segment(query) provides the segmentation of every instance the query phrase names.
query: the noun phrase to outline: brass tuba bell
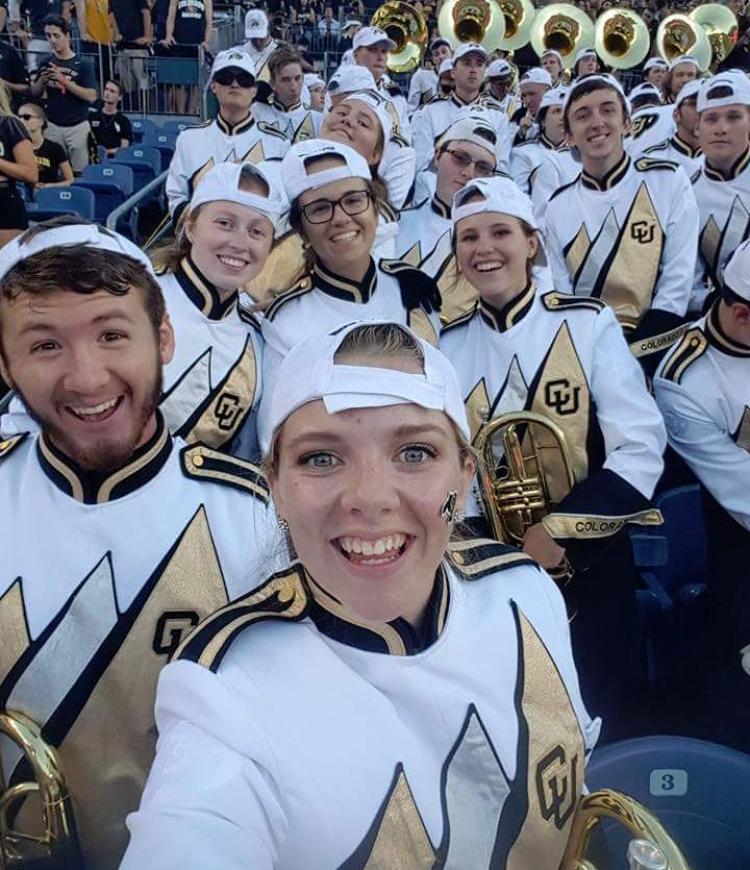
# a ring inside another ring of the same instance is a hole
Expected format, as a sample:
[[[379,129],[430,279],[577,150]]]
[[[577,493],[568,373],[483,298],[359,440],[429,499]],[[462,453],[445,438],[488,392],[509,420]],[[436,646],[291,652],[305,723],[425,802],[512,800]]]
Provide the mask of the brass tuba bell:
[[[82,867],[83,863],[71,799],[55,750],[42,739],[39,727],[24,715],[16,712],[0,712],[0,735],[4,735],[19,747],[33,774],[33,781],[23,782],[10,787],[0,794],[0,867],[9,869],[26,865],[64,867]],[[42,822],[41,834],[32,835],[13,830],[11,814],[21,801],[37,793],[41,804]]]
[[[712,50],[708,37],[702,26],[686,15],[679,13],[673,13],[663,19],[657,30],[656,39],[657,52],[669,64],[678,57],[682,55],[689,55],[695,58],[701,70],[706,70],[710,67]]]
[[[505,17],[498,0],[444,0],[438,11],[438,31],[441,37],[448,40],[454,48],[462,42],[475,42],[481,44],[489,53],[498,48],[505,33]]]
[[[598,17],[595,23],[595,50],[605,65],[616,69],[627,69],[640,65],[650,50],[650,34],[645,21],[636,13],[624,8],[615,8],[606,11]]]
[[[500,0],[500,5],[505,17],[505,36],[497,47],[504,51],[515,51],[530,42],[532,26],[537,12],[530,0]]]
[[[573,820],[565,853],[559,870],[596,870],[595,866],[586,856],[592,831],[601,820],[608,818],[619,822],[635,837],[653,850],[653,854],[662,856],[662,863],[636,864],[631,866],[661,866],[671,870],[691,870],[678,846],[653,813],[638,801],[626,794],[606,789],[602,789],[581,798]]]
[[[546,50],[553,49],[560,53],[563,60],[563,65],[566,69],[572,67],[576,54],[580,49],[594,47],[594,24],[590,17],[571,3],[555,3],[539,9],[532,27],[531,46],[539,58]]]
[[[381,28],[396,45],[396,49],[388,54],[387,68],[395,73],[409,72],[419,66],[428,40],[428,30],[424,16],[413,6],[400,0],[389,0],[372,15],[371,24]]]
[[[718,3],[710,3],[699,6],[688,15],[691,19],[702,27],[708,37],[712,52],[710,67],[714,69],[726,59],[735,47],[738,35],[738,19],[731,9]]]

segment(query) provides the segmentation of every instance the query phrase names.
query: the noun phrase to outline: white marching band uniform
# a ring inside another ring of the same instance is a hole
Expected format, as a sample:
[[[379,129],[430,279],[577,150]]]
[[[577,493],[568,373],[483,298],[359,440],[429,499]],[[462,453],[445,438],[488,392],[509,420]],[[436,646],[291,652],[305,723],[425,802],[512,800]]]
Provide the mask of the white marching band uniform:
[[[543,225],[547,207],[553,195],[558,189],[571,183],[580,175],[581,165],[573,157],[570,149],[566,147],[545,150],[542,155],[543,159],[535,171],[533,177],[530,194],[536,219]]]
[[[691,146],[680,139],[679,134],[675,133],[672,137],[662,142],[644,149],[641,156],[673,162],[681,166],[691,179],[703,164],[703,156],[700,148]]]
[[[122,870],[151,865],[169,869],[212,866],[281,870],[382,867],[528,868],[557,866],[566,847],[576,796],[582,792],[585,760],[598,735],[598,720],[591,721],[580,700],[562,598],[544,573],[524,555],[489,541],[468,541],[439,569],[421,640],[404,620],[371,624],[352,617],[297,565],[274,576],[257,592],[210,620],[187,640],[159,683],[157,706],[160,750],[139,812],[128,819],[133,839]]]
[[[253,589],[260,566],[268,564],[277,534],[267,486],[257,467],[198,445],[189,447],[171,438],[160,416],[156,433],[123,467],[105,476],[82,472],[42,435],[18,435],[0,444],[0,549],[3,555],[0,583],[0,709],[20,712],[42,727],[45,741],[56,748],[70,792],[87,867],[112,870],[126,848],[125,814],[136,808],[154,750],[153,701],[158,673],[185,633],[216,609]],[[4,782],[26,781],[30,776],[16,746],[1,740]],[[35,806],[22,808],[16,827],[34,832],[38,823]]]
[[[443,203],[435,193],[431,198],[418,205],[401,210],[398,233],[396,237],[398,256],[420,267],[423,259],[433,250],[439,239],[451,231],[451,206]]]
[[[438,74],[434,70],[423,67],[416,70],[411,77],[409,85],[407,100],[408,109],[413,113],[417,111],[424,104],[437,95],[438,87]]]
[[[646,149],[671,138],[676,133],[676,123],[673,116],[674,108],[673,103],[657,106],[648,106],[634,112],[631,117],[629,134],[625,141],[626,150],[633,156],[639,155]]]
[[[274,98],[271,103],[255,102],[252,106],[252,114],[258,122],[274,127],[281,132],[290,143],[317,137],[323,117],[321,113],[310,109],[301,100],[294,105],[287,107]]]

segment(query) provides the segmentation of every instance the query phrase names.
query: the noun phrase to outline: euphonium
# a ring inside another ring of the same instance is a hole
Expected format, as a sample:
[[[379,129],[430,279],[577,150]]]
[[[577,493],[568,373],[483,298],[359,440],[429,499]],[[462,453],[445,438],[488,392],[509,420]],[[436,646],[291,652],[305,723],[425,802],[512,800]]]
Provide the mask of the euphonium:
[[[388,54],[387,63],[388,70],[398,73],[408,72],[419,66],[427,43],[428,35],[427,25],[423,15],[414,7],[400,0],[389,0],[372,15],[371,25],[381,27],[396,44],[396,49]]]
[[[478,481],[486,516],[496,539],[507,544],[521,545],[527,529],[542,520],[570,491],[576,482],[573,463],[564,433],[557,424],[540,414],[528,410],[503,414],[483,424],[476,436],[475,445],[478,456]],[[561,566],[550,573],[559,580],[567,579],[573,574],[569,563],[565,559]]]
[[[33,780],[8,787],[0,796],[0,868],[49,867],[77,868],[83,865],[71,798],[54,749],[42,739],[39,727],[24,715],[16,712],[0,713],[0,735],[4,735],[19,747],[33,774]],[[40,834],[24,834],[13,829],[10,817],[20,801],[37,794],[41,804],[42,826]]]
[[[574,817],[568,842],[559,870],[596,870],[595,866],[586,856],[592,831],[600,821],[607,818],[615,820],[624,826],[634,837],[652,844],[665,858],[667,870],[691,870],[678,846],[653,813],[632,797],[612,790],[602,789],[581,798]]]

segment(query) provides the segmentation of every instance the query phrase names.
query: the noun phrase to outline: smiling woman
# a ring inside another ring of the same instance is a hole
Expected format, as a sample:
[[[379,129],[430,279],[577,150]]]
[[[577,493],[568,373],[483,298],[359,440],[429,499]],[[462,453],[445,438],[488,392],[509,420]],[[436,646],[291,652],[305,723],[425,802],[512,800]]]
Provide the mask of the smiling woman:
[[[562,601],[547,575],[525,556],[486,539],[449,543],[474,469],[467,422],[454,370],[440,353],[398,323],[355,324],[301,343],[284,360],[271,404],[272,441],[265,464],[281,523],[299,559],[231,608],[216,612],[185,640],[161,681],[156,713],[160,735],[159,750],[139,812],[130,818],[131,843],[122,868],[242,866],[280,870],[383,867],[429,868],[455,866],[475,870],[497,866],[556,867],[560,863],[583,778],[584,757],[598,734],[579,697]]]

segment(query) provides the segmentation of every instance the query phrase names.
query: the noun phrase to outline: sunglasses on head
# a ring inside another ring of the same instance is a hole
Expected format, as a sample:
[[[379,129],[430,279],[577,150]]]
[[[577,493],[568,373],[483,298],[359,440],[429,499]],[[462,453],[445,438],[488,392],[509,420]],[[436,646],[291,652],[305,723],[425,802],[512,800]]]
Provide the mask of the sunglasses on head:
[[[235,80],[241,88],[250,88],[254,86],[255,82],[254,76],[250,73],[242,70],[228,68],[218,71],[213,77],[213,81],[223,86],[230,86]]]

